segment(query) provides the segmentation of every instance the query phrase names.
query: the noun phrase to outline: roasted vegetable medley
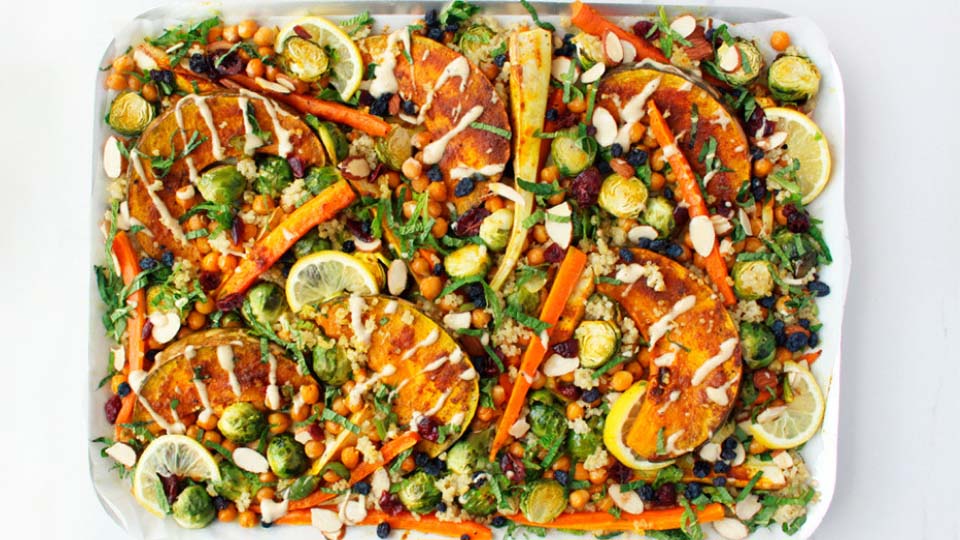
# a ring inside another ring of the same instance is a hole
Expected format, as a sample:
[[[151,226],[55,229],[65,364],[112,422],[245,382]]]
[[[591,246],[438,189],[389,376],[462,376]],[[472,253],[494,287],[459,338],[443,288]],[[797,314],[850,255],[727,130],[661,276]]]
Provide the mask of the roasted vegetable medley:
[[[508,25],[471,4],[457,0],[405,27],[383,28],[367,12],[336,22],[312,15],[280,27],[211,16],[136,42],[104,69],[110,99],[103,117],[112,132],[102,147],[109,202],[103,219],[104,263],[95,269],[107,335],[114,342],[101,387],[112,432],[96,440],[144,509],[188,529],[235,521],[243,527],[309,525],[333,540],[353,526],[374,526],[380,539],[400,528],[468,539],[488,539],[496,532],[582,531],[602,538],[643,531],[652,538],[703,539],[706,528],[732,540],[769,526],[796,533],[817,496],[801,447],[819,431],[825,405],[822,389],[809,368],[821,355],[817,298],[831,293],[818,274],[832,259],[818,220],[806,209],[830,180],[830,146],[812,119],[821,73],[786,32],[744,37],[720,21],[677,12],[638,12],[631,27],[574,1],[567,28],[546,22],[526,3],[531,19]]]

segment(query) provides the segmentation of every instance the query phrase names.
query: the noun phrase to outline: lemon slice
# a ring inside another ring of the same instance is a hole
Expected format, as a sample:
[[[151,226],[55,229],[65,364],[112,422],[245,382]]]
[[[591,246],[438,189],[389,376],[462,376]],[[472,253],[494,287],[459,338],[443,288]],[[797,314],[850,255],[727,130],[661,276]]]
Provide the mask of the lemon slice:
[[[639,457],[625,442],[625,436],[636,420],[642,404],[647,382],[641,381],[631,386],[612,405],[605,422],[603,434],[603,441],[609,452],[625,465],[631,468],[639,470],[657,470],[673,464],[675,460],[670,460],[659,462],[650,462]]]
[[[323,61],[328,62],[332,73],[330,83],[339,93],[342,100],[346,101],[357,91],[362,79],[364,68],[360,51],[351,38],[336,24],[322,17],[308,16],[288,24],[279,32],[275,42],[275,50],[277,54],[285,54],[287,41],[292,38],[297,37],[318,45],[325,57]],[[301,46],[294,53],[296,63],[302,63],[306,58],[300,58],[304,52],[317,56],[316,52]]]
[[[809,369],[793,362],[785,362],[784,368],[793,398],[786,405],[770,407],[759,415],[756,420],[750,427],[750,431],[757,440],[766,447],[772,449],[786,449],[796,447],[808,441],[819,429],[825,410],[824,397],[816,380]]]
[[[166,515],[166,504],[164,492],[159,475],[168,476],[172,474],[182,478],[189,478],[195,481],[220,481],[219,469],[210,452],[194,439],[183,435],[164,435],[151,442],[141,456],[134,473],[133,482],[133,493],[137,501],[152,514],[162,517]]]
[[[291,269],[286,282],[286,299],[292,310],[296,313],[305,305],[330,299],[344,292],[365,295],[377,294],[379,290],[377,280],[367,263],[348,254],[338,251],[320,251],[299,259]]]
[[[829,182],[831,174],[831,156],[827,141],[819,127],[806,115],[793,109],[785,108],[768,108],[763,110],[768,120],[776,122],[776,130],[787,132],[786,143],[789,156],[799,160],[800,166],[798,177],[803,204],[808,204],[820,194]]]

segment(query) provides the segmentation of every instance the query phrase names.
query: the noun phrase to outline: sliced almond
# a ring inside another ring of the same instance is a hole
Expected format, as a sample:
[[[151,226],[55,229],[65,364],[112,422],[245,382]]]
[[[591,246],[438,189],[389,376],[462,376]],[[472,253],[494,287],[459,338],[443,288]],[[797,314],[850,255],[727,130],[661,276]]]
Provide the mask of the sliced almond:
[[[311,511],[311,525],[326,533],[334,533],[338,532],[343,528],[343,524],[336,512],[330,510],[319,508],[313,508]]]
[[[746,236],[753,236],[753,234],[751,222],[747,213],[743,208],[738,208],[738,216],[740,224],[743,229]]]
[[[745,462],[746,456],[746,452],[743,444],[739,443],[735,449],[735,458],[731,461],[731,465],[736,467],[741,465]]]
[[[269,470],[269,465],[266,458],[261,454],[252,449],[245,447],[238,447],[233,451],[232,456],[234,463],[243,470],[256,474],[264,473]]]
[[[587,84],[598,81],[605,71],[606,66],[603,62],[598,62],[583,73],[580,78],[581,82]]]
[[[785,476],[780,468],[776,466],[766,466],[759,468],[762,472],[762,477],[767,480],[776,485],[784,484],[786,480]],[[736,466],[735,461],[730,464]]]
[[[711,442],[704,445],[699,452],[699,456],[704,460],[710,462],[716,462],[720,457],[721,449],[720,445],[716,443]]]
[[[719,214],[716,214],[709,217],[714,227],[715,234],[719,236],[723,235],[732,230],[733,227],[729,219]]]
[[[724,518],[712,523],[712,526],[717,533],[728,540],[744,540],[749,534],[749,529],[741,522],[734,518]]]
[[[749,520],[754,516],[762,509],[762,505],[759,501],[759,496],[750,493],[744,500],[736,502],[735,509],[735,513],[738,518],[745,521]]]
[[[369,164],[365,158],[358,156],[349,156],[338,165],[340,169],[348,179],[355,180],[363,180],[368,178],[372,172]]]
[[[377,238],[370,241],[366,241],[358,237],[354,236],[353,238],[355,246],[358,251],[365,252],[374,252],[379,250],[382,244],[381,240]]]
[[[611,146],[615,141],[618,129],[617,123],[610,112],[605,108],[601,106],[597,106],[594,111],[591,124],[596,128],[595,138],[600,146]]]
[[[630,514],[641,514],[644,510],[644,503],[640,496],[633,490],[622,492],[619,484],[612,484],[608,490],[608,493],[611,499],[618,508]]]
[[[122,372],[126,362],[125,349],[123,346],[118,346],[110,349],[113,355],[113,362],[114,370],[118,372]]]
[[[707,257],[712,251],[714,247],[716,239],[713,223],[707,216],[701,215],[691,218],[689,225],[689,232],[695,251],[702,257]]]
[[[152,324],[152,337],[160,343],[167,343],[175,338],[181,327],[181,323],[179,313],[175,311],[165,312],[158,311],[150,314],[149,319]]]
[[[133,53],[133,58],[135,63],[141,72],[160,69],[157,62],[145,49],[146,45],[143,45],[136,48]]]
[[[651,226],[647,225],[639,225],[630,229],[627,234],[629,242],[636,243],[645,238],[653,240],[657,238],[659,234],[657,230]]]
[[[787,132],[781,131],[777,131],[768,137],[757,140],[755,145],[763,150],[771,150],[782,146],[786,141],[788,135]]]
[[[722,70],[728,72],[732,72],[739,68],[741,64],[741,58],[739,48],[725,44],[722,44],[719,48],[717,53],[718,57],[718,66]]]
[[[451,313],[444,316],[443,321],[444,325],[451,329],[456,330],[469,328],[471,326],[472,314],[468,311],[464,311],[466,312]]]
[[[775,464],[782,470],[790,469],[794,464],[793,458],[791,457],[790,453],[786,451],[783,451],[773,457],[773,463]]]
[[[622,62],[625,64],[629,63],[633,63],[636,59],[637,53],[636,47],[629,41],[621,40],[621,45],[623,49],[623,57]]]
[[[572,63],[571,58],[561,56],[553,59],[551,67],[551,73],[552,77],[562,82],[562,81],[566,80],[571,69]],[[575,80],[577,74],[577,70],[576,66],[573,66],[573,80]]]
[[[569,248],[572,237],[572,221],[571,217],[572,213],[569,203],[564,202],[547,210],[545,226],[548,237],[563,249]],[[552,216],[557,219],[551,219]]]
[[[508,431],[509,434],[514,437],[517,438],[523,437],[527,432],[529,430],[530,426],[525,417],[519,419],[512,425]]]
[[[299,431],[295,434],[294,439],[301,444],[305,445],[307,443],[313,440],[312,436],[309,429],[304,429]]]
[[[284,86],[268,80],[261,77],[256,77],[255,80],[256,84],[262,88],[271,91],[283,94],[289,94],[291,90]]]
[[[569,358],[557,354],[553,354],[544,362],[543,371],[546,376],[554,377],[558,377],[574,372],[580,365],[579,357]]]
[[[624,48],[620,39],[615,33],[608,31],[604,36],[604,51],[607,59],[614,65],[621,63],[624,59]]]
[[[105,142],[103,150],[103,165],[106,176],[111,179],[119,178],[122,175],[124,163],[124,159],[120,151],[119,145],[122,144],[116,137],[110,135]]]
[[[291,92],[296,92],[296,86],[293,81],[286,77],[279,74],[276,79],[277,83],[287,88]]]
[[[685,14],[678,17],[671,22],[670,28],[679,34],[681,37],[686,38],[690,36],[695,30],[697,25],[695,17],[689,14]]]
[[[391,481],[386,469],[382,468],[378,468],[371,476],[371,493],[375,500],[379,500],[382,494],[390,489]]]
[[[136,464],[137,458],[136,451],[130,446],[122,442],[116,442],[105,450],[106,454],[119,463],[127,467],[132,467]]]
[[[389,265],[387,273],[387,280],[388,290],[391,295],[398,296],[405,290],[408,280],[408,271],[406,262],[400,259],[394,259]]]
[[[280,502],[276,502],[271,499],[263,499],[260,503],[261,518],[263,522],[269,524],[274,522],[288,513],[288,509],[289,501],[285,500]]]
[[[487,185],[488,189],[496,195],[503,197],[512,201],[521,208],[526,204],[524,199],[516,189],[499,182],[494,182]]]
[[[772,407],[769,407],[759,414],[756,419],[757,422],[762,424],[776,419],[786,411],[787,407],[785,406],[776,406]]]
[[[356,500],[352,500],[345,503],[343,511],[346,523],[351,524],[357,524],[364,520],[367,515],[367,511],[363,502]]]

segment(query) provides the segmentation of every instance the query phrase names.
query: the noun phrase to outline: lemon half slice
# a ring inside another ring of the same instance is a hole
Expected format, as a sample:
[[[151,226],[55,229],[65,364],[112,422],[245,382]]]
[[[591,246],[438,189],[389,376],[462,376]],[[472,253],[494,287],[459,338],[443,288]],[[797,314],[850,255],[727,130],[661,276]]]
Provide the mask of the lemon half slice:
[[[806,442],[816,434],[822,421],[825,409],[825,401],[819,385],[810,370],[795,362],[785,362],[784,368],[793,398],[790,402],[779,407],[774,406],[761,413],[750,427],[750,431],[759,442],[769,449],[786,449],[796,447]]]
[[[330,83],[339,93],[342,100],[347,101],[358,89],[363,76],[364,67],[360,51],[351,38],[337,24],[322,17],[308,16],[293,22],[281,29],[275,41],[275,50],[277,54],[285,54],[287,41],[295,37],[314,43],[321,48],[329,64],[332,75]],[[300,46],[295,52],[296,60],[302,63],[306,58],[300,58],[308,48]]]
[[[147,447],[140,458],[134,473],[133,482],[133,493],[137,501],[151,513],[160,517],[165,517],[164,492],[159,475],[168,476],[172,474],[182,478],[189,478],[198,482],[209,481],[219,482],[220,478],[219,467],[209,451],[194,439],[183,435],[164,435],[152,441]]]
[[[325,301],[345,292],[363,295],[378,294],[379,288],[377,280],[367,263],[351,255],[338,251],[327,250],[314,253],[299,259],[291,269],[287,278],[285,290],[288,304],[295,313],[300,311],[304,305]]]
[[[603,440],[607,450],[626,466],[639,470],[657,470],[673,464],[675,460],[670,460],[659,462],[650,462],[639,457],[626,443],[626,434],[637,419],[647,384],[645,380],[634,384],[622,394],[612,405],[605,422],[603,434]]]
[[[775,122],[777,131],[783,131],[787,133],[786,145],[789,156],[799,160],[800,166],[798,177],[803,204],[809,204],[823,191],[830,179],[832,162],[828,143],[819,127],[806,115],[793,109],[785,108],[768,108],[763,110],[768,120]]]

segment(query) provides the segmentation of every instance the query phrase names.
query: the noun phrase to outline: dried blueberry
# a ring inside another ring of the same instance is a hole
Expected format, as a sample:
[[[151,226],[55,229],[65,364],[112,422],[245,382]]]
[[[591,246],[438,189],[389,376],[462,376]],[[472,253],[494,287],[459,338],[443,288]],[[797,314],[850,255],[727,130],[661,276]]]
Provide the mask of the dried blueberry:
[[[268,528],[272,527],[273,523],[271,522],[265,521],[261,521],[261,527],[264,528]]]
[[[636,491],[643,501],[653,501],[655,497],[655,491],[650,484],[642,484]]]
[[[694,500],[702,494],[702,486],[699,484],[694,482],[687,484],[684,492],[684,496],[689,500]]]
[[[569,473],[564,470],[558,470],[554,472],[554,479],[563,486],[567,486],[569,479]]]
[[[215,73],[212,62],[209,56],[199,53],[195,53],[190,56],[189,65],[190,70],[197,74],[210,75],[214,75]]]
[[[596,163],[596,167],[600,174],[604,175],[608,175],[613,172],[612,168],[607,161],[599,160]]]
[[[431,476],[437,477],[443,474],[446,469],[445,462],[444,462],[438,458],[430,459],[427,464],[422,468],[426,473]]]
[[[438,11],[435,9],[433,9],[428,11],[425,15],[425,22],[428,27],[433,27],[439,24]]]
[[[447,32],[456,33],[459,29],[459,24],[456,22],[450,22],[444,26],[444,30]]]
[[[428,38],[435,41],[442,42],[444,34],[444,30],[438,27],[433,27],[428,29],[427,34],[426,34]]]
[[[391,532],[391,527],[389,523],[385,522],[382,522],[377,525],[376,532],[378,538],[383,539],[387,538]]]
[[[697,478],[703,478],[709,475],[712,467],[710,463],[706,461],[698,460],[694,464],[692,471],[694,476]]]
[[[774,335],[778,346],[784,345],[786,338],[785,329],[785,325],[783,321],[779,320],[775,320],[770,326],[770,328]]]
[[[545,119],[548,121],[556,121],[559,116],[559,111],[555,108],[552,107],[546,110]]]
[[[736,458],[736,451],[734,450],[729,450],[723,449],[725,450],[722,450],[720,455],[722,459],[727,460],[732,460]]]
[[[226,509],[230,505],[230,501],[222,496],[218,495],[213,497],[212,501],[216,510],[218,511]]]
[[[651,245],[652,241],[651,239],[647,238],[640,238],[637,242],[637,246],[642,249],[649,249]]]
[[[499,515],[492,518],[491,525],[496,528],[501,528],[507,525],[507,519],[503,516]]]
[[[149,270],[156,267],[158,263],[157,260],[150,257],[143,257],[139,262],[139,268],[142,270]]]
[[[413,115],[417,113],[417,109],[416,104],[413,100],[404,100],[402,103],[403,112],[409,115]]]
[[[626,159],[629,164],[634,167],[639,167],[643,165],[647,160],[648,156],[646,151],[640,149],[634,148],[629,151],[626,156]]]
[[[460,179],[455,187],[454,193],[456,197],[464,197],[470,194],[474,190],[475,186],[475,182],[473,178],[468,176]]]
[[[620,248],[619,253],[620,257],[624,262],[629,263],[633,262],[634,256],[631,250],[627,248]]]
[[[814,296],[818,297],[822,297],[826,296],[830,294],[830,287],[825,283],[821,281],[817,280],[811,282],[807,284],[807,288]]]
[[[812,348],[816,347],[819,343],[819,339],[820,339],[817,333],[811,333],[808,337],[808,347]]]
[[[341,250],[345,253],[352,253],[356,250],[356,246],[354,240],[346,240],[343,244]]]
[[[806,329],[809,329],[811,324],[809,319],[805,318],[801,318],[798,320],[798,324],[802,327]]]
[[[433,165],[428,169],[427,174],[427,178],[432,182],[437,182],[443,180],[443,175],[441,170],[438,165]]]
[[[355,484],[351,488],[353,492],[362,495],[366,495],[370,493],[371,487],[370,483],[365,481],[360,481]]]
[[[615,158],[620,157],[623,153],[623,149],[622,145],[618,143],[615,143],[610,146],[610,155]]]
[[[734,450],[738,447],[739,442],[736,437],[731,435],[722,441],[721,446],[722,450]]]
[[[717,487],[722,487],[726,485],[727,481],[728,480],[724,477],[715,477],[712,481],[713,485]]]
[[[124,381],[118,385],[117,391],[117,395],[122,398],[128,395],[131,391],[131,387],[128,382]]]
[[[421,468],[425,466],[430,459],[428,455],[422,452],[414,452],[414,461],[416,466]]]
[[[663,191],[663,195],[666,199],[670,201],[674,201],[675,199],[675,195],[673,189],[669,187],[665,187]]]
[[[713,467],[714,472],[718,474],[724,474],[730,471],[731,467],[728,462],[722,461],[717,461]]]
[[[160,85],[165,85],[172,90],[176,83],[174,73],[170,70],[150,70],[150,79]]]
[[[785,343],[786,349],[791,352],[797,352],[803,350],[808,344],[808,337],[806,333],[802,332],[794,332],[789,334],[788,333]]]
[[[174,263],[174,254],[170,251],[164,251],[161,257],[161,263],[165,266],[172,267]]]
[[[437,503],[436,507],[435,508],[438,513],[442,513],[447,511],[447,507],[446,503],[442,502]]]
[[[460,536],[460,540],[470,540],[470,535],[468,534],[463,534]]]
[[[672,259],[676,259],[683,255],[683,248],[678,244],[670,241],[664,250],[664,254]]]
[[[566,358],[575,358],[579,352],[579,344],[577,340],[572,338],[551,345],[552,352]]]
[[[761,306],[767,309],[771,309],[774,307],[776,299],[772,296],[767,296],[757,300],[757,303]]]
[[[756,202],[763,202],[767,195],[767,189],[766,180],[762,178],[754,177],[750,181],[750,192]]]
[[[384,117],[388,116],[389,112],[389,102],[393,95],[392,93],[384,93],[375,99],[370,106],[369,112],[374,115]]]
[[[498,68],[502,68],[506,62],[507,58],[507,54],[500,54],[496,56],[495,56],[493,60],[494,65],[498,67]]]
[[[433,275],[440,277],[444,276],[445,272],[445,270],[442,262],[437,262],[434,266],[432,272]]]
[[[600,391],[596,388],[592,388],[583,393],[582,400],[586,403],[592,403],[596,401],[600,398]]]

